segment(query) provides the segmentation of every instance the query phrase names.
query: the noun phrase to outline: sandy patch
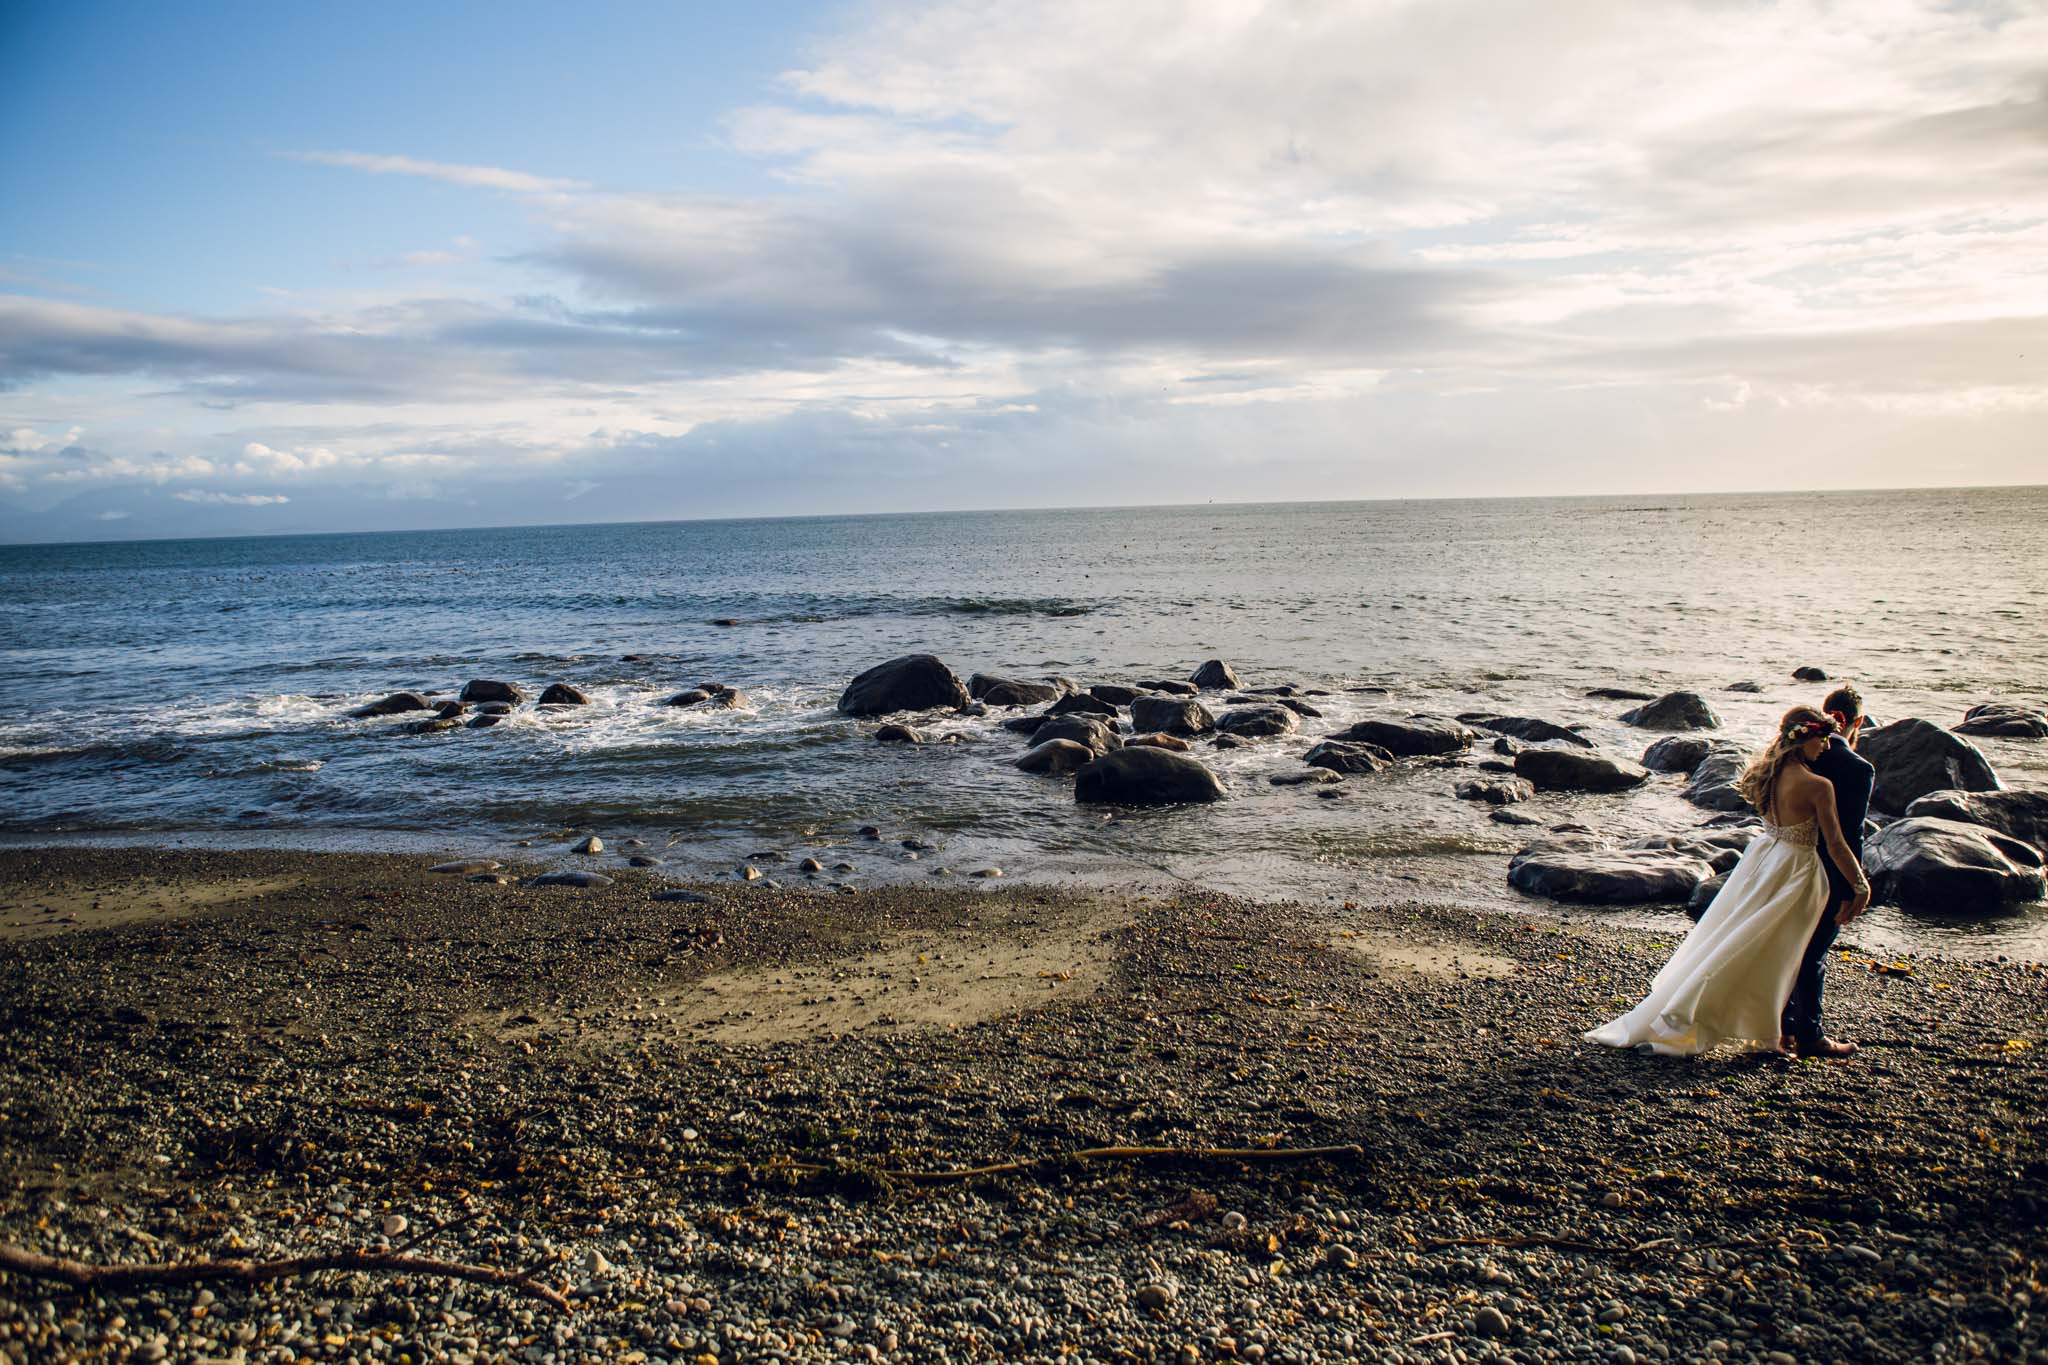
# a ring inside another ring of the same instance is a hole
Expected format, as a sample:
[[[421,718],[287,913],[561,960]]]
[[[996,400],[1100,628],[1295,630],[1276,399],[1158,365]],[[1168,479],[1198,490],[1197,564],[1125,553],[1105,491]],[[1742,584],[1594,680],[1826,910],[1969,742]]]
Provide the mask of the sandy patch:
[[[0,886],[0,941],[13,941],[128,924],[181,918],[203,910],[227,906],[295,889],[306,879],[296,876],[207,880],[162,880],[146,878],[95,885],[71,884],[33,888]]]
[[[1497,979],[1511,975],[1519,965],[1512,959],[1452,940],[1427,941],[1404,937],[1382,929],[1343,930],[1331,940],[1332,947],[1374,963],[1390,976],[1423,976],[1440,980]]]
[[[950,931],[905,930],[873,952],[808,966],[752,967],[713,974],[691,982],[652,985],[613,1001],[587,1002],[569,1010],[510,1010],[477,1021],[509,1043],[544,1035],[576,1044],[617,1045],[662,1038],[749,1044],[798,1042],[871,1029],[952,1028],[1089,994],[1100,985],[1115,954],[1109,935],[1133,921],[1128,910],[1088,904],[1077,913],[1048,913],[1028,923],[962,926]]]

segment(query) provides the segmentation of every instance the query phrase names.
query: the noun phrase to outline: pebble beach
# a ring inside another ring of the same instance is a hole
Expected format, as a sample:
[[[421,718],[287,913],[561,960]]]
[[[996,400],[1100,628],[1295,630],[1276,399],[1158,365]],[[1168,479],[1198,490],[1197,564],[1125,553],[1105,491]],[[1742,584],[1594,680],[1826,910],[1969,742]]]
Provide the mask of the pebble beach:
[[[1258,902],[1197,889],[1141,894],[962,881],[827,893],[794,883],[678,886],[652,868],[588,888],[522,885],[540,865],[431,873],[432,858],[385,854],[67,848],[0,851],[0,1243],[96,1264],[392,1251],[530,1273],[569,1309],[515,1288],[388,1272],[87,1290],[0,1274],[0,1352],[15,1361],[1455,1360],[2048,1360],[2041,1314],[2048,1162],[2041,1108],[2048,980],[2039,962],[1871,954],[1848,931],[1830,971],[1828,1025],[1864,1048],[1843,1064],[1724,1052],[1688,1062],[1607,1053],[1578,1036],[1631,1001],[1670,949],[1670,935],[1586,919],[1414,903]]]

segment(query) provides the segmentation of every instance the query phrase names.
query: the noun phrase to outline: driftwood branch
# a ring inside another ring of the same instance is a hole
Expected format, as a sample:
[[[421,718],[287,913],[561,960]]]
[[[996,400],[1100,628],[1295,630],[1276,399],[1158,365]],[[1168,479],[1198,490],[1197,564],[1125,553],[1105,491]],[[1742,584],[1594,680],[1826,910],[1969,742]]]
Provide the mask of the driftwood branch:
[[[98,1265],[62,1257],[44,1256],[10,1244],[0,1244],[0,1270],[33,1278],[59,1282],[84,1290],[226,1281],[253,1284],[329,1271],[383,1273],[453,1279],[513,1290],[544,1301],[564,1313],[572,1311],[567,1297],[523,1272],[401,1254],[369,1251],[332,1252],[262,1261],[244,1259],[200,1260],[163,1263],[118,1263]]]

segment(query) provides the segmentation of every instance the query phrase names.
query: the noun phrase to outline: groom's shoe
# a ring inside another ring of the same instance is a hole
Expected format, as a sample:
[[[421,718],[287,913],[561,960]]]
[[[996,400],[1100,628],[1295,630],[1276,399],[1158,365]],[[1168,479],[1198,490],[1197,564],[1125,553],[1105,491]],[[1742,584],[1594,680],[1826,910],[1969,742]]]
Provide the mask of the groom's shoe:
[[[1839,1041],[1823,1037],[1797,1042],[1793,1049],[1796,1055],[1802,1059],[1823,1058],[1841,1059],[1849,1057],[1858,1051],[1858,1045],[1851,1041]]]

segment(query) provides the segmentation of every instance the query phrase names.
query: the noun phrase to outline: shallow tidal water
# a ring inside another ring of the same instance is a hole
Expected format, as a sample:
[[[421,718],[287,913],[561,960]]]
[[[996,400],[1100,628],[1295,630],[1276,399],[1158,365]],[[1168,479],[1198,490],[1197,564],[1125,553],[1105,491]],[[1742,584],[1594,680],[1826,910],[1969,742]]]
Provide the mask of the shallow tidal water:
[[[1629,703],[1586,698],[1594,686],[1701,690],[1734,740],[1759,742],[1784,708],[1827,690],[1790,679],[1802,663],[1857,682],[1880,720],[1915,714],[1948,726],[1978,700],[2048,700],[2048,488],[1919,492],[1220,506],[787,519],[0,548],[0,838],[506,852],[567,862],[565,829],[640,839],[679,877],[727,876],[749,853],[833,848],[867,883],[1000,866],[1011,878],[1160,887],[1191,882],[1273,898],[1432,899],[1539,908],[1506,887],[1506,859],[1526,837],[1450,794],[1465,769],[1429,766],[1347,781],[1341,801],[1267,783],[1322,736],[1370,713],[1497,711],[1584,725],[1603,748],[1635,758],[1653,737],[1618,723]],[[1070,781],[1017,773],[1023,742],[990,719],[937,721],[960,745],[882,746],[832,706],[850,676],[910,650],[937,653],[959,673],[1065,674],[1085,683],[1185,676],[1205,658],[1228,659],[1247,686],[1287,682],[1331,691],[1299,734],[1228,753],[1200,748],[1233,797],[1214,807],[1117,815],[1073,805]],[[425,738],[400,733],[407,718],[351,720],[348,709],[399,688],[451,691],[475,677],[579,684],[598,704]],[[1877,910],[1856,931],[1870,951],[1932,947],[1968,955],[2048,956],[2048,906],[1961,925]],[[1519,809],[1622,837],[1687,829],[1705,819],[1668,776],[1626,797],[1541,797]],[[2009,786],[2048,786],[2048,742],[1977,740]],[[712,714],[657,706],[674,691],[710,679],[741,687],[753,708]],[[1622,917],[1677,928],[1676,911]],[[901,837],[936,845],[912,861]]]

